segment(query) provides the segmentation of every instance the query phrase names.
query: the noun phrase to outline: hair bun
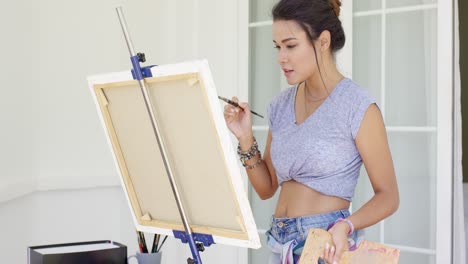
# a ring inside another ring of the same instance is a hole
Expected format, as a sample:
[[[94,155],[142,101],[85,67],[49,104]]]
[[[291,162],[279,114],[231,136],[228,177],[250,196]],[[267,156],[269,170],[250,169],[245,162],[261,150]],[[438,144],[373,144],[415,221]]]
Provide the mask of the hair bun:
[[[339,17],[341,9],[341,0],[329,0],[334,11],[337,17]]]

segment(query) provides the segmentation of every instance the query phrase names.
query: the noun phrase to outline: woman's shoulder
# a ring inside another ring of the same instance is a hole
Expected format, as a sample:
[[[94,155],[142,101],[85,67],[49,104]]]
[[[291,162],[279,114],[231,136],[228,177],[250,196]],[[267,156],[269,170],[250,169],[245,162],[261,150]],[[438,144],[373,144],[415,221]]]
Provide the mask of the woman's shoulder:
[[[284,89],[277,95],[272,99],[270,105],[275,105],[279,104],[286,103],[292,99],[296,90],[296,85],[294,85]]]
[[[376,104],[376,100],[372,95],[369,90],[362,87],[358,84],[350,79],[349,78],[349,83],[342,93],[343,95],[341,101],[342,105],[346,105],[346,107],[343,107],[347,113],[350,130],[353,139],[355,139],[361,123],[367,110],[371,104]]]
[[[350,78],[346,78],[345,80],[346,84],[341,94],[343,95],[344,99],[348,99],[352,101],[356,101],[366,99],[373,99],[373,97],[369,90],[363,87],[351,79]]]
[[[345,111],[352,111],[357,107],[364,103],[370,104],[376,102],[375,98],[373,97],[369,90],[363,87],[354,81],[348,78],[346,78],[343,82],[338,94],[334,99],[337,100],[338,104],[342,106]]]

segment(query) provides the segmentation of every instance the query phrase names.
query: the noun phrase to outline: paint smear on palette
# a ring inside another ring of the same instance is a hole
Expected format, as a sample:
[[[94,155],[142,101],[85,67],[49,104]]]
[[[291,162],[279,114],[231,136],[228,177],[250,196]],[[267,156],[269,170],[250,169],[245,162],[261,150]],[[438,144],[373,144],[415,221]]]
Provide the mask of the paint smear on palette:
[[[373,264],[377,263],[382,264],[397,264],[399,259],[400,253],[398,249],[392,248],[385,245],[369,241],[363,240],[359,245],[357,249],[353,251],[348,251],[343,254],[340,264]],[[320,256],[324,249],[326,243],[332,244],[331,234],[326,231],[321,229],[310,229],[299,263],[300,264],[317,264]]]

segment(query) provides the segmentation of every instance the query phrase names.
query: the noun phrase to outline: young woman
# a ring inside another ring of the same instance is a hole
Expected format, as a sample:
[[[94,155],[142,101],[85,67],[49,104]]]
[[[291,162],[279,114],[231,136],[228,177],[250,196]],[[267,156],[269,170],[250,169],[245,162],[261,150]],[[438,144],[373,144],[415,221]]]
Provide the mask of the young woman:
[[[292,263],[299,258],[309,228],[325,228],[332,234],[334,245],[326,245],[321,262],[338,263],[343,252],[356,245],[358,235],[356,231],[377,223],[396,211],[399,204],[398,188],[382,116],[373,98],[357,84],[339,72],[334,61],[334,54],[345,45],[345,36],[339,17],[341,2],[338,0],[281,0],[273,9],[273,44],[278,51],[277,60],[290,86],[273,99],[268,108],[269,130],[265,151],[262,157],[252,131],[252,121],[248,103],[240,102],[241,109],[226,104],[224,114],[227,125],[239,141],[238,153],[247,171],[251,184],[262,199],[271,198],[280,187],[280,194],[268,234],[268,245],[272,252],[270,263]],[[363,162],[375,194],[367,203],[351,215],[348,210]]]

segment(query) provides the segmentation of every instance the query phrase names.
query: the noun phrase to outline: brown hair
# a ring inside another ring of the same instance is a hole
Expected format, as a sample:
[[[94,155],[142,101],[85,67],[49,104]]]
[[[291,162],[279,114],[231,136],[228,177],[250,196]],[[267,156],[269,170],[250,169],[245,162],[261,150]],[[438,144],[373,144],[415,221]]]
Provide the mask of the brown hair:
[[[312,44],[324,30],[329,30],[331,37],[331,49],[334,53],[344,47],[345,41],[345,34],[339,17],[341,4],[341,0],[280,0],[273,8],[272,12],[273,20],[292,20],[297,22],[305,31]]]
[[[332,6],[337,17],[339,17],[341,9],[341,0],[330,0],[330,2]]]

